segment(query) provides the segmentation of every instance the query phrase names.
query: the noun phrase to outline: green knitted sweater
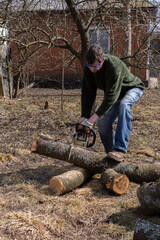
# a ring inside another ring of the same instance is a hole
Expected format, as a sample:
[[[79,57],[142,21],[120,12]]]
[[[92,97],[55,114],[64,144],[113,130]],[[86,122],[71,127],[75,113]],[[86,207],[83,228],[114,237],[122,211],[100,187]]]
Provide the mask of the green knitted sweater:
[[[95,101],[97,89],[100,89],[104,91],[104,97],[102,102],[95,113],[99,116],[104,115],[112,106],[116,101],[120,99],[125,95],[126,91],[132,88],[136,87],[144,89],[144,85],[140,79],[132,74],[124,63],[118,57],[111,55],[106,55],[105,60],[101,69],[95,73],[92,73],[86,65],[84,68],[83,83],[82,87],[81,104],[82,109],[81,110],[81,117],[89,118],[94,101]]]

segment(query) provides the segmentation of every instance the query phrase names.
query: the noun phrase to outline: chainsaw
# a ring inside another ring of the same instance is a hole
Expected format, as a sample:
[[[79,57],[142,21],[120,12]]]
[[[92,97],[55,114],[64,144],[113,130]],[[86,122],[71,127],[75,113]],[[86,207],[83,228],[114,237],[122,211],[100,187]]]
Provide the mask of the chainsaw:
[[[87,147],[92,147],[95,143],[96,138],[96,134],[95,134],[94,130],[87,126],[82,125],[81,123],[77,123],[75,129],[73,137],[73,144],[76,145]]]

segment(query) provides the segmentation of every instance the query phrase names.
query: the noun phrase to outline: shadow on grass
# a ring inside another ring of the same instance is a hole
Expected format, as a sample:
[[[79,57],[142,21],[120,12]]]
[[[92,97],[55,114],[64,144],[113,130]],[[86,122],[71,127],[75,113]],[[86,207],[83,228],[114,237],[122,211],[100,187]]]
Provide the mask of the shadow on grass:
[[[49,181],[51,177],[56,176],[70,170],[71,166],[63,166],[59,167],[51,165],[49,165],[47,166],[39,167],[35,169],[23,169],[19,171],[9,173],[5,174],[0,174],[0,186],[9,185],[11,185],[23,183],[30,183],[33,181],[34,183],[34,181],[43,185],[45,185],[49,184]]]
[[[22,169],[18,171],[15,171],[4,174],[0,174],[0,187],[14,185],[25,183],[25,184],[40,185],[44,186],[48,185],[49,188],[49,182],[52,177],[62,174],[70,170],[76,169],[76,166],[69,164],[65,166],[59,163],[55,165],[40,166],[37,168]],[[102,184],[99,178],[93,176],[90,180],[90,178],[77,188],[84,188],[86,187],[91,189],[92,195],[96,197],[97,198],[106,198],[106,196],[110,198],[115,197],[115,194],[112,193],[106,190],[105,186]]]
[[[130,209],[119,211],[121,212],[115,213],[111,215],[106,219],[105,220],[104,222],[111,224],[114,224],[125,227],[127,231],[131,231],[133,230],[137,220],[137,218],[141,217],[141,214],[139,214],[139,208],[128,208]]]
[[[137,219],[143,219],[147,221],[151,222],[155,224],[160,224],[160,220],[159,215],[150,216],[145,214],[144,213],[140,206],[139,207],[133,208],[129,208],[113,214],[109,216],[109,217],[104,220],[104,222],[110,224],[114,224],[125,227],[126,231],[131,231],[133,230],[135,225],[137,221]]]

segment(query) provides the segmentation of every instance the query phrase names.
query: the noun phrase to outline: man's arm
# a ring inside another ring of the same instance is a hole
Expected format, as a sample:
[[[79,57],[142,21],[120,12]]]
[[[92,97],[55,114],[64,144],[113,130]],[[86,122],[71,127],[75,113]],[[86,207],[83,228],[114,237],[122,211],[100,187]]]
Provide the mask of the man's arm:
[[[96,97],[97,87],[95,85],[94,79],[92,73],[89,72],[88,69],[85,68],[84,70],[83,83],[82,87],[81,104],[81,117],[90,118],[90,116],[92,108],[94,102]]]

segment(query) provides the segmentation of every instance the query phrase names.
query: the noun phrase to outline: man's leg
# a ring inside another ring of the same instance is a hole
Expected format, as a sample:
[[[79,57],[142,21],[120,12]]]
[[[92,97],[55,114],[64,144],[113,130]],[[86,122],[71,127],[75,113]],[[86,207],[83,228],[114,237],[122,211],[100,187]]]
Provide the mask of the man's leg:
[[[102,143],[103,143],[106,153],[107,153],[113,150],[113,148],[115,141],[115,136],[113,126],[112,126],[114,122],[118,116],[119,104],[119,102],[116,102],[111,108],[103,117],[98,119],[97,123],[98,127],[98,129]]]
[[[116,131],[115,142],[114,148],[127,152],[128,144],[128,140],[132,127],[132,121],[133,119],[131,113],[131,106],[142,96],[143,92],[143,90],[139,88],[133,88],[126,92],[126,93],[124,97],[120,102],[119,109],[118,122]]]
[[[131,106],[142,96],[143,92],[143,90],[139,88],[133,88],[126,92],[126,93],[124,97],[120,102],[119,107],[118,121],[115,138],[115,143],[113,149],[114,147],[115,151],[114,153],[109,153],[108,157],[112,157],[112,155],[117,155],[117,157],[123,158],[121,153],[123,152],[127,152],[128,144],[128,140],[132,127],[132,123]]]

